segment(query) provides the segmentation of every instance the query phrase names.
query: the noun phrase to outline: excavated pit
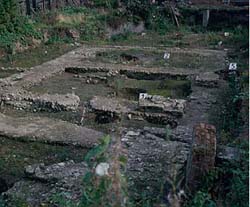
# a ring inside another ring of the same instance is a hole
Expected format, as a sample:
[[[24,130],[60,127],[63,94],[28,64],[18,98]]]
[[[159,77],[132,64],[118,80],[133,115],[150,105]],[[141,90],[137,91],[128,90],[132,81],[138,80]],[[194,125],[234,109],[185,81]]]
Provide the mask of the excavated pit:
[[[144,188],[143,192],[149,193],[150,196],[160,194],[161,181],[165,180],[166,173],[174,169],[180,170],[185,164],[192,141],[192,127],[199,122],[207,122],[210,108],[216,104],[215,95],[220,87],[220,80],[214,72],[225,69],[224,52],[212,50],[168,48],[164,50],[155,48],[105,47],[101,48],[84,46],[78,49],[26,72],[17,77],[13,76],[3,79],[0,83],[0,117],[1,121],[0,128],[0,134],[18,145],[16,140],[42,144],[46,143],[64,145],[68,147],[76,147],[87,148],[95,146],[104,134],[116,135],[119,127],[124,130],[121,136],[122,146],[127,153],[127,174],[130,193],[136,196]],[[5,181],[0,181],[1,191],[5,191]],[[170,159],[177,151],[176,162],[172,163]],[[164,59],[164,55],[167,51],[171,54],[169,59]],[[11,188],[10,193],[15,195],[15,188]],[[24,186],[28,183],[20,181],[19,185]]]
[[[141,128],[145,126],[162,127],[169,125],[174,129],[185,112],[184,110],[181,114],[170,113],[162,110],[168,99],[177,100],[181,99],[189,100],[193,85],[204,87],[218,87],[219,78],[214,72],[225,67],[225,62],[220,60],[225,57],[225,53],[222,51],[203,49],[193,49],[167,48],[163,50],[159,48],[115,47],[82,47],[51,61],[36,67],[29,71],[25,72],[19,76],[11,76],[2,80],[2,87],[10,88],[1,95],[1,103],[0,112],[4,114],[16,117],[23,117],[36,116],[67,121],[76,124],[96,129],[108,133],[112,132],[116,122],[122,120],[123,127],[128,127]],[[150,96],[160,96],[162,100],[159,108],[159,103],[151,103],[146,106],[140,106],[139,94],[147,94]],[[115,112],[107,108],[114,108],[117,104],[123,107],[128,107],[129,111],[124,112],[119,110]],[[91,104],[96,96],[101,107],[95,108]],[[164,58],[166,53],[170,53],[170,57]],[[203,76],[203,70],[207,72]],[[175,111],[174,107],[171,110]]]

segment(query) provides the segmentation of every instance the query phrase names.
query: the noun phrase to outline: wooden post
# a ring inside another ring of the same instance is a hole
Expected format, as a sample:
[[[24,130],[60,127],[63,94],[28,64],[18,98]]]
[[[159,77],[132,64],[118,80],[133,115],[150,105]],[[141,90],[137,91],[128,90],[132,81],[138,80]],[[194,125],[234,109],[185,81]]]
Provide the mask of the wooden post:
[[[203,12],[203,19],[202,23],[203,27],[207,27],[208,23],[209,23],[210,11],[209,9],[205,10]]]

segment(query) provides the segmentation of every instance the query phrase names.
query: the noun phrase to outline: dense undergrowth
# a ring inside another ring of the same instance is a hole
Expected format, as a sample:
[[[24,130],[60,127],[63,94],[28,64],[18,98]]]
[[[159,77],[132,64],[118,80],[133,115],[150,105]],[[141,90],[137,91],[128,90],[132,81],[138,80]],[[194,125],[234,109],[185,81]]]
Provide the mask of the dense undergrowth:
[[[28,44],[32,42],[32,38],[36,38],[37,39],[41,38],[41,33],[37,30],[36,30],[32,21],[27,17],[23,16],[19,14],[18,9],[17,2],[14,0],[4,0],[0,1],[0,48],[4,48],[9,53],[13,53],[13,51],[15,43],[19,42],[24,45]]]
[[[204,185],[199,191],[189,197],[186,206],[191,207],[206,207],[223,206],[244,207],[249,205],[248,200],[248,161],[248,140],[242,136],[241,132],[248,123],[248,73],[249,64],[248,59],[249,51],[248,28],[241,26],[234,28],[221,28],[221,30],[211,28],[206,30],[196,25],[188,27],[185,23],[185,19],[181,19],[181,27],[177,28],[167,7],[161,7],[149,5],[148,1],[143,1],[137,0],[133,1],[127,0],[120,1],[114,0],[107,1],[95,0],[93,7],[80,7],[76,8],[70,7],[65,8],[52,12],[38,14],[32,18],[22,16],[19,14],[15,0],[0,0],[0,56],[2,51],[4,58],[7,54],[12,57],[6,60],[4,65],[8,65],[12,61],[8,61],[19,57],[15,52],[16,42],[24,46],[33,44],[34,39],[43,40],[45,45],[49,46],[57,44],[71,44],[77,41],[65,35],[65,30],[72,29],[79,31],[80,35],[78,42],[89,43],[112,44],[126,44],[157,45],[187,47],[191,46],[206,47],[217,47],[219,42],[224,46],[235,49],[229,54],[230,62],[237,62],[239,69],[239,75],[233,75],[228,77],[229,86],[222,90],[218,97],[218,106],[211,115],[211,121],[215,124],[218,131],[219,144],[235,147],[241,151],[241,156],[239,160],[230,162],[219,163],[214,171],[209,173],[203,181]],[[104,204],[104,200],[112,187],[110,178],[104,179],[97,182],[92,174],[87,174],[83,181],[86,185],[85,193],[79,206],[110,206]],[[115,29],[120,25],[129,21],[136,24],[141,21],[145,22],[146,30],[146,35],[145,37],[140,34],[133,34],[129,31],[107,38],[106,31],[107,26],[111,27]],[[142,194],[142,200],[136,204],[131,201],[130,206],[139,206],[148,207],[152,206],[152,199],[144,199]],[[60,206],[74,206],[76,205],[64,200],[59,195],[53,200]],[[103,148],[100,147],[87,156],[92,157],[99,153],[103,154]],[[194,34],[202,36],[202,39],[194,39],[195,43],[192,40]],[[48,40],[44,41],[44,32],[49,33]],[[224,32],[229,32],[229,37],[224,37]],[[189,35],[192,36],[187,40],[184,38]],[[104,157],[98,155],[98,159]],[[4,206],[1,202],[0,198],[0,206]]]

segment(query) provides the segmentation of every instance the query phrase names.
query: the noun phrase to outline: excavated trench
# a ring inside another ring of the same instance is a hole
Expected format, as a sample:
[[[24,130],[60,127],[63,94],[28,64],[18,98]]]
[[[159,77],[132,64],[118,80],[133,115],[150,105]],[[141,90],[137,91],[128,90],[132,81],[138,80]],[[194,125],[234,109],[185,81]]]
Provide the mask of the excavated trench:
[[[155,80],[153,77],[151,81],[147,74],[145,79],[140,75],[138,78],[136,72],[133,73],[136,79],[127,77],[126,75],[121,74],[121,71],[107,72],[95,72],[91,71],[77,73],[63,72],[56,76],[43,81],[39,84],[28,89],[28,91],[34,94],[47,94],[51,95],[58,94],[74,94],[80,98],[80,102],[78,106],[75,110],[66,111],[40,108],[35,106],[28,109],[16,108],[20,110],[15,110],[11,107],[2,107],[0,110],[3,114],[19,117],[36,115],[65,120],[80,125],[86,126],[103,131],[107,133],[112,132],[113,122],[114,122],[122,118],[124,127],[133,127],[140,128],[144,126],[164,126],[169,123],[174,126],[177,124],[167,120],[165,121],[160,117],[149,116],[146,118],[141,115],[143,112],[138,108],[139,95],[142,93],[146,93],[152,95],[158,95],[166,98],[177,99],[186,98],[191,92],[191,82],[188,80],[175,80],[169,79]],[[90,102],[95,96],[102,97],[107,97],[111,99],[117,99],[118,103],[127,105],[132,110],[131,113],[137,113],[137,118],[131,120],[131,116],[127,113],[123,114],[117,113],[110,111],[96,110],[91,107]],[[156,107],[149,110],[152,113],[162,113]]]

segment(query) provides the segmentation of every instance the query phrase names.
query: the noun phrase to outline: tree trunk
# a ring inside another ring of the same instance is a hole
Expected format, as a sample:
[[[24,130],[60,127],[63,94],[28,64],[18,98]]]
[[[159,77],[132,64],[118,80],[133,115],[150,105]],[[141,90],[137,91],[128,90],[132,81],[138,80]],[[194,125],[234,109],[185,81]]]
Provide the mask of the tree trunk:
[[[31,14],[30,1],[31,0],[25,0],[26,8],[26,14],[29,15]]]
[[[32,7],[34,11],[37,11],[37,4],[36,0],[32,0]]]
[[[48,0],[48,9],[51,10],[52,9],[51,0]]]

